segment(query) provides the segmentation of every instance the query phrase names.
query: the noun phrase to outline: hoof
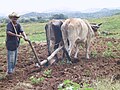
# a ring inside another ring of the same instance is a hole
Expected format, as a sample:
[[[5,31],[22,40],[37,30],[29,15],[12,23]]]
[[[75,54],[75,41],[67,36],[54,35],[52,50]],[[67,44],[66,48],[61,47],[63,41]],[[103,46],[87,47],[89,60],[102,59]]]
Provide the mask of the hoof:
[[[78,58],[73,58],[75,59],[71,62],[74,63],[75,63],[79,62]]]
[[[90,60],[90,58],[86,58],[86,60]]]
[[[47,67],[48,67],[50,63],[48,62],[43,65]]]
[[[67,64],[72,64],[72,62],[68,60],[67,59]]]
[[[81,59],[88,60],[90,60],[90,58],[82,57],[81,58]]]
[[[41,66],[37,63],[36,62],[35,67],[39,67]]]

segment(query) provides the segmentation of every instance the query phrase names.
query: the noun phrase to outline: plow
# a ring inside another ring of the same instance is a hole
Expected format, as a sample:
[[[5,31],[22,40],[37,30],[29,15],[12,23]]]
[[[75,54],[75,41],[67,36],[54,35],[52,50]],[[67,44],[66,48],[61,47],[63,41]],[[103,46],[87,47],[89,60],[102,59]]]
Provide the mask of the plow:
[[[48,62],[51,64],[55,62],[55,59],[52,58],[64,47],[62,46],[58,48],[48,57],[46,57],[48,58],[42,61],[40,61],[34,48],[30,40],[28,40],[28,42],[32,50],[32,51],[34,54],[36,61],[40,67],[41,69],[41,66],[47,63]]]
[[[38,68],[29,72],[28,74],[30,74],[36,72],[40,72],[42,68],[43,65],[44,67],[46,63],[49,63],[51,66],[55,61],[56,60],[52,58],[64,47],[62,46],[60,47],[55,50],[51,55],[47,57],[48,58],[41,61],[41,59],[40,61],[37,54],[30,40],[28,40],[28,42],[30,46],[35,57],[35,61],[36,60],[35,62],[34,60],[35,64],[39,64],[36,66],[40,68]]]

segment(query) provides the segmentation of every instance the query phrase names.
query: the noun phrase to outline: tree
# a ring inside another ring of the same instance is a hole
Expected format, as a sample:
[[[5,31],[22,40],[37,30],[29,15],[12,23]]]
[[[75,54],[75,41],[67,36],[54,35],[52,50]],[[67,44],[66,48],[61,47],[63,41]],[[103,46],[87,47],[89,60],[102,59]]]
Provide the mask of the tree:
[[[42,19],[43,18],[39,16],[37,17],[38,21]]]
[[[31,23],[32,22],[35,22],[37,20],[34,18],[30,18]]]
[[[68,17],[63,14],[55,14],[51,17],[49,18],[52,19],[66,19]]]

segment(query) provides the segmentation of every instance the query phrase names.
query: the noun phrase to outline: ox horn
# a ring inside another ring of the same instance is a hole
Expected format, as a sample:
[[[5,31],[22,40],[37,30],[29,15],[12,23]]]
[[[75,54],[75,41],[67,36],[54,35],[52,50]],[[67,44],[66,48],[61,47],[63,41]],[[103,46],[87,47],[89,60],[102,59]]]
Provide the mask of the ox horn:
[[[91,25],[91,27],[95,28],[99,28],[101,26],[95,25]]]
[[[97,25],[100,26],[103,24],[101,23],[99,24]]]

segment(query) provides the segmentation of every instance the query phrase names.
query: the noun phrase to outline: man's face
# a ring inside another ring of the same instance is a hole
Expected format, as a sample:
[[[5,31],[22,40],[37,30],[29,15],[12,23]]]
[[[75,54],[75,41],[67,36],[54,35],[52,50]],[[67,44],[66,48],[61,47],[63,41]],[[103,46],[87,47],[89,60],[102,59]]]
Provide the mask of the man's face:
[[[17,19],[17,17],[12,17],[12,21],[15,22],[17,22],[18,17]]]

